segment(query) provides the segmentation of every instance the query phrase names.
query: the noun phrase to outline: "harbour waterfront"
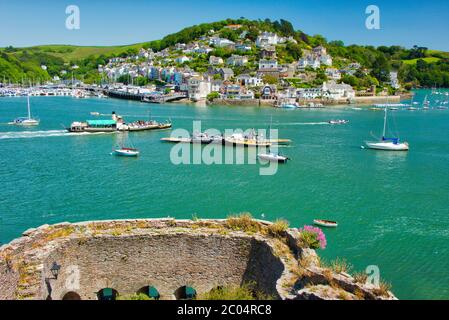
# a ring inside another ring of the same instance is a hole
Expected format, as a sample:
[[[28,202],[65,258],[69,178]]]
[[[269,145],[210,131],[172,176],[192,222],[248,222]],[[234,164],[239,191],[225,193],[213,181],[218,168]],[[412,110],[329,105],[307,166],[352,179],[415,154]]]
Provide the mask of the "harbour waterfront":
[[[393,153],[359,149],[366,139],[371,141],[370,130],[379,136],[384,114],[369,109],[353,110],[348,106],[314,110],[277,110],[272,108],[203,106],[175,104],[150,105],[136,102],[111,99],[74,99],[70,97],[31,97],[33,114],[41,119],[40,126],[32,129],[9,126],[7,122],[26,113],[26,98],[0,98],[0,176],[2,183],[0,202],[0,242],[5,243],[20,235],[25,229],[48,223],[104,219],[165,217],[190,218],[195,214],[202,218],[218,218],[244,211],[252,212],[255,217],[270,220],[285,218],[296,228],[320,218],[338,221],[339,228],[325,231],[329,248],[319,253],[327,260],[345,256],[360,272],[370,265],[379,266],[382,277],[392,283],[394,293],[400,298],[422,298],[426,299],[449,298],[449,209],[447,203],[449,191],[449,110],[412,111],[402,110],[392,112],[391,124],[410,145],[410,153]],[[170,131],[129,133],[133,143],[141,152],[139,159],[118,159],[109,155],[117,140],[117,134],[74,134],[65,132],[63,124],[91,118],[90,112],[98,112],[109,116],[113,110],[130,121],[148,117],[149,109],[155,120],[172,119],[174,128],[191,129],[193,120],[201,120],[203,129],[268,128],[271,119],[280,136],[293,140],[293,145],[279,149],[293,160],[281,167],[275,176],[260,176],[258,165],[172,165],[169,155],[172,145],[161,143],[159,139],[169,136]],[[350,124],[333,126],[326,122],[332,119],[348,119]],[[427,91],[420,91],[414,101],[423,101]]]

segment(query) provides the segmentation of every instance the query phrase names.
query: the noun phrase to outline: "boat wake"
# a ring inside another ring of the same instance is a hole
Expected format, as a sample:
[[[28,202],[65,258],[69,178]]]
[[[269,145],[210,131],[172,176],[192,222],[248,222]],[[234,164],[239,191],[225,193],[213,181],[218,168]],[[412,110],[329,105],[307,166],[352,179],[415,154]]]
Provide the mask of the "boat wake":
[[[298,126],[317,125],[329,125],[329,122],[298,122],[296,123],[278,123],[278,125],[295,126],[297,125]]]
[[[4,132],[0,132],[0,140],[9,139],[19,139],[42,138],[51,137],[72,136],[96,135],[101,134],[109,134],[104,132],[94,133],[85,132],[79,133],[71,133],[64,130],[49,130],[47,131],[20,131]]]

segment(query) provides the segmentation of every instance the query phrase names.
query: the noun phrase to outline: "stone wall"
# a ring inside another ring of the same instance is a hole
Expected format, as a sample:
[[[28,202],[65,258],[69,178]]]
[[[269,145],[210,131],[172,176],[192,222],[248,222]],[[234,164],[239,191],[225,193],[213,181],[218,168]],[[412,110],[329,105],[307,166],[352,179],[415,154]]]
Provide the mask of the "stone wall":
[[[338,296],[356,297],[354,291],[369,299],[384,299],[365,286],[357,283],[350,276],[335,274],[319,267],[315,251],[298,247],[298,229],[290,229],[274,235],[270,230],[270,222],[256,221],[259,231],[237,229],[223,220],[203,220],[199,221],[164,219],[148,220],[130,220],[87,222],[74,224],[64,223],[52,226],[47,225],[26,231],[22,237],[0,248],[0,299],[51,299],[58,300],[69,294],[90,300],[97,299],[100,289],[112,288],[120,295],[130,295],[138,292],[144,287],[151,286],[157,288],[161,299],[175,299],[177,290],[185,286],[193,287],[198,294],[205,293],[216,287],[253,283],[258,292],[277,299],[293,299],[322,298]],[[56,277],[51,270],[54,265],[60,266]],[[335,293],[328,293],[331,286]],[[336,282],[340,291],[335,291]],[[308,266],[301,261],[309,261]],[[386,298],[394,298],[389,293]]]

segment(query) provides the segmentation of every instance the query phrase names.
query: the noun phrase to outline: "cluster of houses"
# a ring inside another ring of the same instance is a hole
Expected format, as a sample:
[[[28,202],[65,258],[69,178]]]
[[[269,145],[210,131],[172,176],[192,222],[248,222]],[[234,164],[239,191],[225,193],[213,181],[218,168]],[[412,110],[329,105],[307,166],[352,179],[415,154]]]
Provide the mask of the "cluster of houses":
[[[244,31],[237,42],[222,38],[212,31],[212,35],[200,37],[199,41],[187,44],[179,43],[174,46],[154,53],[151,49],[141,49],[136,56],[123,58],[119,57],[111,59],[106,66],[99,66],[99,72],[114,81],[126,74],[131,81],[138,76],[165,83],[165,89],[187,92],[192,100],[205,100],[209,94],[215,92],[223,99],[253,99],[257,96],[263,99],[277,99],[281,97],[309,99],[324,98],[333,99],[352,98],[356,94],[350,85],[336,83],[341,79],[342,73],[354,73],[361,66],[353,63],[343,70],[332,68],[333,63],[331,55],[327,53],[326,48],[320,46],[304,52],[303,58],[292,64],[279,64],[276,53],[276,45],[289,42],[297,42],[292,38],[279,37],[276,33],[264,32],[260,33],[255,42],[251,43],[244,39],[246,35]],[[282,91],[275,86],[264,83],[268,76],[282,84],[282,79],[295,77],[298,73],[305,72],[307,68],[317,69],[327,65],[325,73],[330,81],[326,82],[319,88],[305,89],[298,89],[286,86]],[[197,72],[190,68],[188,62],[195,59],[195,54],[209,54],[207,72]],[[259,52],[258,61],[251,62],[256,68],[249,73],[235,74],[236,68],[247,66],[250,62],[250,56],[243,53],[253,50],[253,44],[257,47]],[[210,54],[216,48],[229,48],[236,51],[230,57],[224,58]],[[237,30],[242,26],[236,25],[230,25],[225,28]]]

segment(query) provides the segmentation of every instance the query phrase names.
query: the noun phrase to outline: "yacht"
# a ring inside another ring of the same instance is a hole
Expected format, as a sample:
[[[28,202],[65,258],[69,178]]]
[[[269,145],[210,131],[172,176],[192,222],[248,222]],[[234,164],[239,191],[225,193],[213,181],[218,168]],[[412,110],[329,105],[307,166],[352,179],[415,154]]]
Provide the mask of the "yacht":
[[[409,144],[406,142],[400,142],[399,138],[390,138],[386,137],[387,119],[387,112],[388,108],[385,108],[384,123],[382,138],[378,141],[367,141],[366,144],[368,148],[377,150],[394,151],[408,151],[409,149]]]
[[[40,124],[40,120],[31,117],[30,100],[28,94],[27,99],[28,113],[28,117],[20,117],[13,120],[10,124],[21,126],[36,126]]]

